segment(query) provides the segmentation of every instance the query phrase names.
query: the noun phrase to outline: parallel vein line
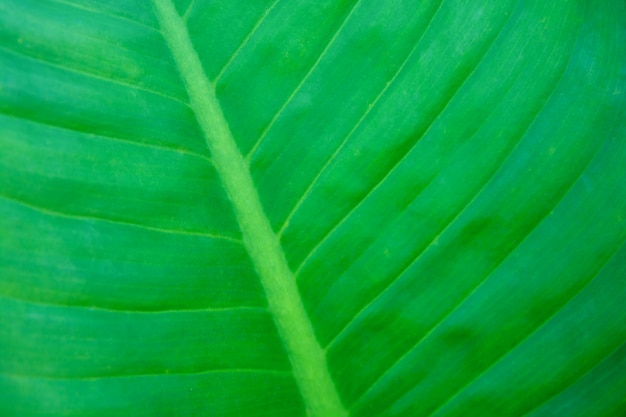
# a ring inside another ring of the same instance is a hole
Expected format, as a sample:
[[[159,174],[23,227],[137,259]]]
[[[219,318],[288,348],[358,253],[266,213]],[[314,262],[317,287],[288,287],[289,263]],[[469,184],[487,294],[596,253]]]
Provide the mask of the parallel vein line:
[[[425,249],[419,253],[415,260],[401,272],[398,278],[382,291],[385,292],[405,273],[410,269],[433,244],[467,209],[497,175],[500,170],[511,156],[551,99],[561,83],[571,61],[573,55],[570,55],[568,62],[564,67],[548,95],[523,133],[520,139],[514,147],[508,152],[500,166],[485,182],[481,188],[474,197],[453,220],[452,219],[439,235],[437,235]],[[461,304],[483,284],[488,277],[479,283],[478,287],[474,288],[471,293],[459,302],[452,311],[436,324],[435,328],[433,328],[397,360],[380,376],[360,398],[363,398],[367,392],[371,391],[375,385],[407,356],[437,327],[448,317],[459,308]],[[568,187],[568,191],[582,175],[586,170],[587,166],[592,162],[593,158],[589,158],[591,159],[573,183]],[[357,314],[361,314],[379,298],[383,295],[380,293],[365,309]],[[557,204],[564,198],[566,192],[559,200]],[[512,249],[517,248],[524,239]],[[541,221],[532,228],[533,230],[537,227]],[[499,266],[506,258],[497,263]]]
[[[36,56],[28,54],[22,51],[17,51],[4,45],[0,45],[0,49],[12,54],[37,62],[41,64],[90,78],[95,79],[109,83],[119,85],[130,89],[144,92],[170,100],[174,101],[187,107],[190,105],[178,98],[171,96],[134,84],[120,80],[105,77],[92,72],[87,71],[52,62]]]
[[[362,0],[357,0],[354,4],[341,23],[312,66],[281,107],[275,114],[256,142],[248,153],[245,158],[248,164],[262,142],[266,137],[280,116],[303,86],[317,67],[340,33],[347,23]]]
[[[520,417],[525,417],[543,406],[564,393],[570,388],[597,369],[607,360],[614,354],[626,346],[626,342],[624,342],[608,353],[595,363],[591,367],[578,377],[574,379],[557,391],[548,397],[542,400],[535,405],[528,411]]]
[[[36,375],[14,374],[1,371],[0,376],[4,376],[15,379],[36,379],[58,381],[74,381],[79,380],[90,381],[110,379],[129,378],[158,377],[193,375],[223,374],[226,373],[258,373],[282,375],[288,376],[292,373],[288,370],[276,370],[257,368],[234,368],[230,369],[217,369],[194,372],[171,372],[121,375],[73,377],[55,377],[43,375]]]
[[[60,308],[79,309],[119,314],[140,314],[144,315],[173,314],[215,313],[236,311],[263,312],[268,312],[267,307],[253,306],[240,306],[218,307],[195,308],[185,309],[168,309],[154,310],[142,309],[144,310],[107,307],[92,305],[66,304],[31,300],[4,294],[0,294],[0,300],[5,299],[13,302],[38,306],[53,309]]]
[[[373,193],[380,188],[393,173],[408,157],[420,141],[429,131],[441,114],[450,104],[458,92],[468,80],[480,65],[482,57],[471,71],[465,76],[446,102],[435,118],[433,118],[425,130],[420,136],[398,161],[396,161],[386,174],[377,182],[375,186],[362,197],[360,199],[355,206],[346,213],[318,243],[314,246],[300,263],[297,268],[294,275],[298,277],[303,268],[307,263],[329,238],[356,212]],[[506,25],[505,23],[498,34],[494,39],[485,52],[487,54],[499,36]],[[433,14],[431,21],[436,17]],[[507,22],[511,19],[508,17]]]
[[[296,276],[307,262],[323,244],[327,240],[331,237],[334,232],[355,213],[358,208],[364,203],[366,199],[374,193],[376,189],[383,185],[383,183],[391,174],[394,169],[402,163],[409,155],[417,143],[417,141],[395,165],[391,169],[379,183],[358,202],[356,206],[351,209],[311,250],[300,264],[296,272]],[[469,75],[466,77],[454,94],[434,119],[430,123],[418,140],[426,136],[430,130],[448,107],[457,93],[476,71],[481,65],[476,65]],[[354,256],[351,260],[342,264],[342,270],[337,271],[337,280],[341,278],[350,267],[359,260],[376,241],[373,239],[361,250],[358,256]],[[409,203],[405,205],[405,209],[398,213],[394,219],[401,217],[412,203],[416,201],[424,190],[437,178],[435,174],[413,197]],[[490,49],[503,32],[505,24],[500,32],[493,41],[489,49]],[[476,130],[477,132],[489,117],[487,117]],[[389,226],[389,221],[385,226]],[[488,49],[485,56],[489,53]]]
[[[353,316],[351,320],[347,323],[341,329],[326,345],[325,350],[330,349],[334,343],[338,341],[358,319],[365,312],[389,289],[418,261],[422,254],[426,252],[442,235],[451,225],[454,221],[458,219],[468,206],[477,198],[478,194],[475,194],[473,198],[465,205],[458,214],[453,217],[429,243],[426,247],[417,253],[408,263],[395,277],[391,278],[390,283],[379,292],[372,300],[367,303]],[[478,192],[479,194],[485,186],[485,184]],[[370,247],[368,246],[363,252],[364,252]],[[360,257],[363,256],[361,253]]]
[[[182,20],[186,23],[189,17],[189,16],[193,9],[195,5],[197,0],[192,0],[187,7],[182,16]]]
[[[161,145],[153,144],[146,142],[141,142],[113,136],[100,134],[93,134],[89,132],[67,126],[59,125],[46,121],[30,119],[24,116],[6,113],[0,110],[0,115],[4,117],[27,122],[33,124],[80,134],[94,136],[100,139],[113,141],[135,146],[144,147],[177,154],[183,154],[204,160],[207,162],[212,164],[211,159],[207,156],[181,148],[170,147]]]
[[[306,261],[310,259],[314,254],[331,235],[355,212],[375,190],[373,188],[367,195],[363,197],[361,201],[354,207],[318,242],[301,263],[300,266],[304,266]],[[359,260],[376,241],[374,238],[350,261],[346,262],[341,265],[343,269],[337,274],[337,281],[349,270],[351,266]],[[405,205],[405,209],[396,214],[394,220],[402,217],[406,211],[419,197],[424,190],[438,177],[434,174],[433,177],[424,184],[418,192],[414,195],[409,203]],[[431,122],[421,137],[424,137],[428,134],[435,123],[442,115],[452,101],[453,96],[444,107]],[[469,80],[474,72],[481,66],[477,65],[465,79],[463,83],[456,92]],[[489,118],[488,115],[483,122],[475,129],[475,133],[470,136],[470,140]],[[402,159],[406,159],[411,151],[410,149],[404,157],[390,169],[392,170],[402,162]],[[505,28],[504,26],[492,43],[491,48],[501,35]],[[382,182],[375,186],[376,189]],[[510,91],[510,87],[505,93]],[[443,166],[439,172],[444,168]],[[300,268],[297,269],[299,273]],[[508,20],[512,18],[510,16]],[[486,56],[489,51],[487,51]],[[286,227],[287,225],[282,226]]]
[[[347,331],[350,326],[357,321],[358,318],[389,290],[393,287],[410,268],[418,262],[422,255],[428,251],[452,225],[455,221],[461,217],[497,175],[522,141],[528,131],[532,126],[545,107],[560,83],[565,72],[564,68],[554,85],[549,95],[544,101],[523,133],[518,141],[503,158],[499,168],[494,171],[485,181],[480,189],[476,192],[471,200],[463,206],[460,212],[445,225],[442,229],[430,242],[424,249],[419,252],[409,264],[392,279],[388,285],[379,292],[377,296],[363,307],[342,329],[328,344],[325,349],[329,349],[332,344],[339,339],[340,335]],[[568,190],[573,186],[575,182],[585,171],[583,170],[570,186]],[[394,365],[398,363],[406,355],[403,355]],[[590,164],[592,159],[587,163]]]
[[[145,23],[132,19],[128,17],[116,14],[110,13],[106,13],[105,11],[94,9],[89,7],[65,0],[51,0],[54,2],[60,4],[73,8],[109,17],[116,19],[123,20],[146,28],[157,33],[158,29]]]
[[[0,195],[0,198],[10,201],[39,212],[55,217],[65,218],[83,221],[93,221],[110,223],[127,227],[131,227],[163,233],[169,234],[184,235],[202,237],[219,240],[226,240],[240,245],[242,241],[229,236],[198,232],[162,228],[150,226],[119,220],[95,216],[79,215],[66,213],[39,206],[19,199],[11,196],[4,195]]]
[[[450,317],[486,283],[499,269],[504,263],[533,233],[545,220],[556,207],[566,198],[568,194],[584,174],[592,163],[599,150],[598,149],[578,175],[574,178],[563,192],[560,198],[556,201],[551,209],[547,210],[531,229],[527,231],[525,236],[514,245],[505,256],[496,263],[490,272],[489,272],[455,305],[440,319],[391,366],[383,373],[361,397],[365,397],[367,393],[373,389],[378,381],[382,380],[385,376],[392,372],[394,368],[419,347],[426,340]]]
[[[213,85],[217,85],[220,79],[236,58],[244,47],[248,44],[249,41],[272,11],[281,0],[275,0],[273,4],[268,8],[265,11],[253,26],[250,32],[246,36],[237,48],[231,55],[227,62],[223,66],[213,81]]]
[[[341,151],[355,132],[377,104],[397,78],[401,73],[419,46],[420,42],[438,11],[444,1],[441,1],[432,16],[421,35],[415,44],[391,78],[386,84],[353,127],[344,138],[338,147],[318,172],[305,191],[296,203],[288,215],[277,233],[280,238],[290,221],[317,183],[320,178],[336,157]]]
[[[625,241],[622,241],[621,245],[617,245],[617,249],[608,257],[600,267],[595,275],[584,285],[577,291],[563,304],[530,333],[505,352],[487,368],[457,391],[426,417],[433,416],[456,398],[471,385],[481,377],[486,374],[498,364],[504,360],[533,336],[546,327],[551,324],[558,314],[562,311],[580,294],[591,285],[617,253]]]
[[[523,140],[527,132],[539,115],[560,83],[564,72],[563,71],[552,89],[551,93],[536,113],[530,123],[517,142],[504,157],[500,165],[500,169],[496,169],[484,183],[474,196],[453,219],[449,221],[439,234],[424,248],[406,268],[402,271],[371,301],[359,312],[342,332],[346,331],[350,325],[355,322],[359,316],[363,314],[397,283],[404,274],[414,265],[418,262],[421,258],[434,244],[468,209],[479,197],[497,175]],[[426,335],[421,338],[403,354],[372,383],[372,385],[358,399],[362,398],[375,387],[375,385],[387,375],[406,357],[444,320],[452,313],[449,313],[429,331]],[[453,308],[452,312],[459,308],[467,297],[462,300]],[[484,282],[482,280],[478,286]],[[476,290],[476,287],[470,294]]]

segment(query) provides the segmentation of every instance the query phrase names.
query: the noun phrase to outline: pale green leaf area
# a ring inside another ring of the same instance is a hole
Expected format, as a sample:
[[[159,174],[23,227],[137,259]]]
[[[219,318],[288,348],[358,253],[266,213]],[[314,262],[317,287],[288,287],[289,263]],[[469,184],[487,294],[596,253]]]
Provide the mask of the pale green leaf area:
[[[413,417],[626,417],[626,3],[622,0],[0,0],[0,417],[208,416]]]

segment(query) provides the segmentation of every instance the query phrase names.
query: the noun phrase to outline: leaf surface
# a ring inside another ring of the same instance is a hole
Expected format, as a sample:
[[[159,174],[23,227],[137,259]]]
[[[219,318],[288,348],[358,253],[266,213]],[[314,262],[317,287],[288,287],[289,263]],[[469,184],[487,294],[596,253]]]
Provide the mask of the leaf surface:
[[[0,7],[0,416],[346,416],[365,417],[554,416],[617,417],[626,414],[626,185],[626,7],[623,1],[413,1],[155,0],[151,2],[112,0],[2,0]]]

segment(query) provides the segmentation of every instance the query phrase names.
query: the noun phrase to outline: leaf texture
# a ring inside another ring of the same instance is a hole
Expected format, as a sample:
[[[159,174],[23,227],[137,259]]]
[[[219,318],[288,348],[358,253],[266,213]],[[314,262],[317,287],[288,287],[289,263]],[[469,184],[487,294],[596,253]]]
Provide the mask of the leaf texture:
[[[592,1],[348,0],[156,0],[152,2],[112,0],[2,0],[0,7],[0,416],[315,416],[348,415],[356,417],[565,416],[619,417],[626,413],[626,186],[626,5],[620,0]],[[219,138],[226,139],[231,153],[220,151]]]

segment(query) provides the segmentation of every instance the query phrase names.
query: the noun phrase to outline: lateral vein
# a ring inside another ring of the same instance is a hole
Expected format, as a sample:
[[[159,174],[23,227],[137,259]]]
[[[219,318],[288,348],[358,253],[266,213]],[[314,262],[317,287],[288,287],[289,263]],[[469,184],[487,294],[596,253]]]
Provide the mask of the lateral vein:
[[[157,16],[165,39],[171,51],[190,98],[190,104],[202,130],[214,164],[230,200],[242,232],[243,241],[263,285],[272,315],[289,357],[295,378],[310,416],[315,417],[344,417],[348,415],[340,400],[327,366],[325,355],[316,338],[300,297],[296,284],[276,235],[273,231],[263,209],[247,165],[233,137],[216,96],[214,85],[210,83],[190,39],[183,20],[170,0],[153,0]]]

